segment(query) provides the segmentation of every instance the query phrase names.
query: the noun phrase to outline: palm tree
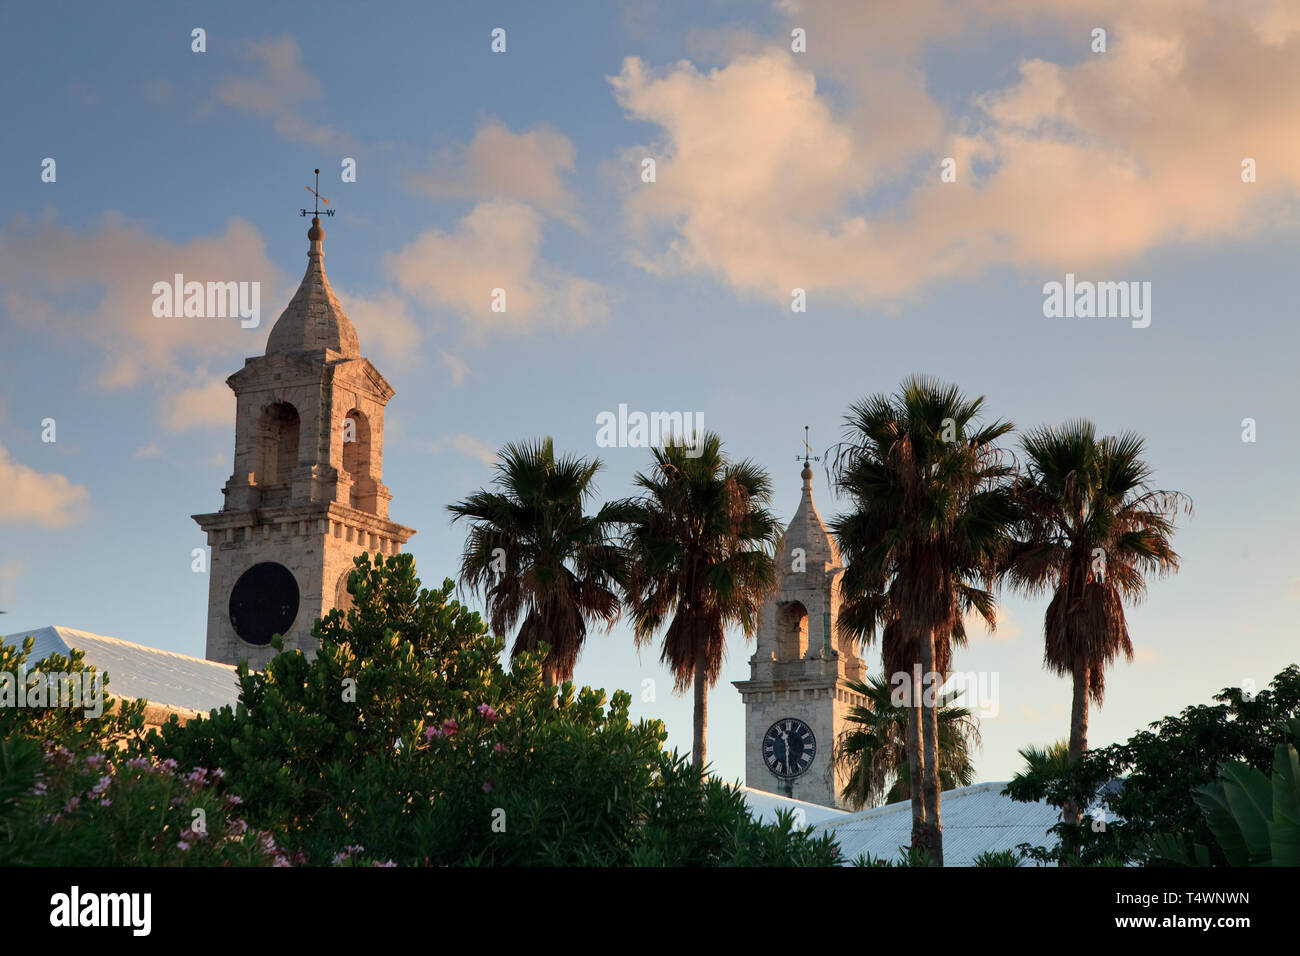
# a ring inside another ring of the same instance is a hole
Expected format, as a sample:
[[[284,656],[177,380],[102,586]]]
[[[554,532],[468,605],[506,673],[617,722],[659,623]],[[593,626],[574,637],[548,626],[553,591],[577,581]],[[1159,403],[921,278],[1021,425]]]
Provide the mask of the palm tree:
[[[1015,469],[996,443],[1014,428],[1009,422],[977,423],[984,399],[968,400],[957,388],[917,375],[906,379],[895,396],[878,394],[853,405],[846,417],[845,437],[834,451],[832,470],[836,489],[850,496],[852,509],[832,524],[846,562],[840,630],[870,644],[880,634],[886,669],[943,683],[953,643],[965,644],[963,614],[974,609],[993,627],[997,608],[989,588],[1010,544],[1017,511],[1010,491]],[[920,794],[913,796],[913,846],[925,853],[933,865],[942,865],[938,734],[934,702],[914,680],[909,702],[908,755],[910,779],[920,781]]]
[[[628,600],[638,645],[646,644],[668,621],[660,659],[672,670],[678,694],[694,686],[693,761],[702,768],[706,763],[707,691],[718,678],[724,653],[725,630],[738,624],[747,638],[754,635],[762,602],[776,581],[774,553],[781,527],[767,508],[772,495],[768,473],[748,460],[733,462],[723,454],[720,437],[705,431],[691,447],[677,440],[653,451],[653,469],[634,478],[643,495],[624,503],[625,539],[631,562]]]
[[[1019,755],[1025,760],[1026,768],[1014,775],[1009,785],[1023,785],[1032,777],[1057,776],[1065,771],[1069,765],[1069,757],[1068,740],[1061,739],[1045,747],[1031,745],[1019,750]]]
[[[1133,433],[1098,438],[1093,423],[1078,418],[1058,427],[1039,427],[1021,439],[1026,462],[1017,490],[1024,514],[1023,540],[1010,561],[1008,576],[1026,594],[1053,593],[1045,617],[1045,665],[1056,674],[1073,678],[1073,695],[1068,755],[1071,766],[1086,752],[1089,703],[1103,703],[1105,670],[1121,653],[1130,661],[1134,655],[1123,606],[1125,599],[1135,603],[1145,595],[1147,575],[1164,575],[1178,570],[1179,558],[1170,545],[1177,510],[1191,511],[1191,500],[1181,493],[1153,489],[1141,437]],[[1070,822],[1080,822],[1080,807],[1068,806]]]
[[[848,687],[866,699],[865,705],[854,705],[845,718],[852,727],[842,733],[835,749],[835,760],[850,772],[840,795],[856,809],[910,799],[912,790],[907,757],[907,735],[908,709],[893,702],[889,682],[881,676],[873,676],[864,681],[850,681]],[[942,790],[972,785],[975,776],[971,747],[981,744],[978,723],[967,708],[952,705],[952,700],[961,692],[949,692],[938,699],[939,771]]]
[[[594,479],[603,463],[571,456],[556,458],[551,437],[540,441],[507,444],[498,454],[493,481],[496,490],[481,489],[460,502],[448,506],[453,522],[467,518],[471,523],[464,549],[459,577],[460,585],[484,596],[493,632],[506,635],[522,618],[511,656],[547,645],[542,674],[548,686],[570,679],[591,620],[611,626],[621,611],[620,590],[626,585],[627,557],[617,539],[616,504],[604,504],[594,516],[583,512],[596,490]]]

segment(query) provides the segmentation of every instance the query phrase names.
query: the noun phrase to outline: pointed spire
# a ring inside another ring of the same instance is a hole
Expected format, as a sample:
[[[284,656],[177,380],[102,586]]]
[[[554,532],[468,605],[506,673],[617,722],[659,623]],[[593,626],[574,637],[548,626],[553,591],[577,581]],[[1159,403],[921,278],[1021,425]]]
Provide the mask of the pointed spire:
[[[360,357],[359,341],[354,326],[331,289],[323,265],[323,240],[325,233],[318,217],[313,217],[309,233],[308,267],[297,291],[273,327],[268,339],[266,353],[313,352],[328,349],[350,358]]]
[[[810,569],[824,561],[834,568],[842,567],[840,552],[834,539],[827,529],[814,503],[812,491],[812,480],[814,473],[810,463],[805,463],[801,472],[802,486],[800,503],[785,533],[784,552],[788,559],[795,547],[803,549]]]

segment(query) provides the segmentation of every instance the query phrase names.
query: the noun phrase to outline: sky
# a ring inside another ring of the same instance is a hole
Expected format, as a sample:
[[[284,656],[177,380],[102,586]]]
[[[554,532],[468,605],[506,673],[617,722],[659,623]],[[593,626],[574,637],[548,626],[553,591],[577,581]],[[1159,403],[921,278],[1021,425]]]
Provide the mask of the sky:
[[[325,267],[369,357],[397,391],[386,412],[385,469],[393,520],[419,530],[408,546],[427,585],[454,574],[463,537],[445,507],[491,481],[493,451],[509,441],[552,435],[559,450],[602,458],[601,496],[626,496],[648,450],[597,446],[596,416],[620,408],[696,412],[735,458],[752,458],[772,473],[775,512],[787,521],[798,503],[804,425],[819,452],[839,439],[848,404],[925,372],[986,398],[987,415],[1028,427],[1087,416],[1103,433],[1140,432],[1158,485],[1194,499],[1174,538],[1183,566],[1128,612],[1136,659],[1116,664],[1090,726],[1090,745],[1107,745],[1230,685],[1265,686],[1296,654],[1300,593],[1295,261],[1300,245],[1300,8],[1279,2],[1003,0],[877,4],[774,2],[423,4],[7,6],[0,23],[0,606],[5,634],[55,623],[202,657],[209,581],[190,564],[205,538],[189,516],[218,509],[232,467],[234,400],[223,380],[264,349],[267,334],[304,272],[312,169],[338,214],[326,221]],[[978,779],[1006,780],[1022,766],[1016,750],[1067,736],[1071,686],[1042,668],[1042,600],[1005,594],[995,635],[976,630],[954,668],[997,675],[998,711],[982,718]],[[665,719],[672,747],[691,749],[691,700],[623,622],[588,637],[575,682],[633,692],[633,715]],[[262,316],[256,329],[229,318],[155,318],[151,286],[180,272],[188,279],[261,282]],[[752,647],[736,632],[710,702],[709,757],[726,779],[744,776],[743,705],[730,682],[747,678]],[[1139,282],[1147,317],[1045,315],[1045,283]],[[825,519],[844,507],[818,468],[813,493]],[[506,312],[490,310],[494,288],[507,289]]]

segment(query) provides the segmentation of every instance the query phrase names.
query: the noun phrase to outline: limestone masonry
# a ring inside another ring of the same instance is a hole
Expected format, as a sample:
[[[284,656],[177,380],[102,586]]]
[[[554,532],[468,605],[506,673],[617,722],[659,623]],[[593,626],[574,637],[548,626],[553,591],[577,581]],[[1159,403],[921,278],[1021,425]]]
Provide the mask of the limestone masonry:
[[[334,608],[350,604],[345,582],[354,557],[363,552],[395,555],[415,531],[388,519],[390,493],[382,481],[384,410],[395,391],[368,359],[362,357],[356,331],[331,289],[323,267],[323,230],[314,218],[309,237],[308,267],[299,288],[269,334],[265,355],[247,359],[244,368],[226,379],[237,398],[234,469],[223,490],[224,503],[219,511],[194,516],[211,546],[210,583],[206,658],[230,664],[246,659],[254,670],[264,666],[273,654],[270,634],[283,633],[285,647],[313,655],[318,648],[311,632],[315,620]]]

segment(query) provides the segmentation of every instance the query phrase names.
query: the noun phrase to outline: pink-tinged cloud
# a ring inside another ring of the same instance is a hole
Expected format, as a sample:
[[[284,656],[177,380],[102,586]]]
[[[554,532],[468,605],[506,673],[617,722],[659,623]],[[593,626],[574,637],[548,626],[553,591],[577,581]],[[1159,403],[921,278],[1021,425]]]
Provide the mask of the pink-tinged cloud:
[[[498,120],[492,119],[481,125],[468,145],[444,149],[431,158],[427,169],[408,173],[407,182],[412,189],[434,198],[500,199],[528,203],[547,215],[575,224],[574,199],[562,177],[574,169],[575,149],[571,141],[559,131],[543,124],[525,132],[515,133]]]
[[[104,355],[98,383],[107,388],[136,386],[147,379],[178,387],[192,378],[194,366],[213,358],[216,366],[236,368],[244,356],[260,353],[278,310],[265,291],[278,286],[278,273],[255,226],[233,217],[220,234],[179,243],[151,234],[117,214],[108,214],[97,228],[87,233],[59,225],[50,217],[34,222],[19,217],[0,230],[0,287],[9,321],[39,326],[55,342],[73,346],[91,346]],[[178,272],[186,282],[258,282],[262,291],[260,326],[242,329],[239,317],[159,317],[154,314],[155,283],[174,284]]]
[[[398,252],[385,257],[385,266],[404,292],[430,304],[445,306],[462,318],[472,336],[484,339],[489,332],[522,332],[544,326],[574,329],[602,320],[609,314],[603,286],[568,274],[545,261],[540,255],[543,227],[542,215],[530,206],[515,201],[495,200],[478,203],[459,223],[453,232],[429,229]],[[493,304],[501,300],[496,290],[504,292],[505,311],[493,311]]]
[[[81,522],[89,514],[89,493],[84,486],[74,484],[60,473],[45,473],[10,459],[6,449],[0,445],[0,524],[26,524],[49,529],[62,529]]]
[[[1272,228],[1295,228],[1300,172],[1300,7],[1257,2],[1251,16],[1213,0],[1178,3],[950,2],[919,0],[903,6],[791,3],[789,24],[807,29],[809,54],[791,54],[787,39],[758,52],[747,48],[707,73],[686,62],[655,69],[632,57],[609,82],[628,118],[657,127],[658,138],[624,151],[627,221],[637,239],[634,261],[656,272],[698,272],[713,275],[739,292],[789,303],[792,288],[806,288],[809,298],[862,303],[904,299],[934,280],[1008,266],[1052,275],[1115,266],[1162,245],[1239,239]],[[978,41],[990,28],[1007,27],[1077,37],[1078,54],[1067,62],[1023,60],[1015,83],[976,92],[952,114],[940,108],[926,92],[925,56],[939,45]],[[636,174],[642,156],[657,158],[657,182],[642,184]],[[1091,29],[1102,24],[1108,31],[1107,53],[1089,52]],[[940,181],[940,162],[956,159],[957,181]],[[1254,159],[1259,181],[1242,182],[1242,160]]]
[[[223,375],[205,377],[200,383],[163,396],[160,400],[159,409],[164,426],[173,433],[198,428],[217,428],[229,430],[235,423],[236,402],[234,393],[226,383]]]

